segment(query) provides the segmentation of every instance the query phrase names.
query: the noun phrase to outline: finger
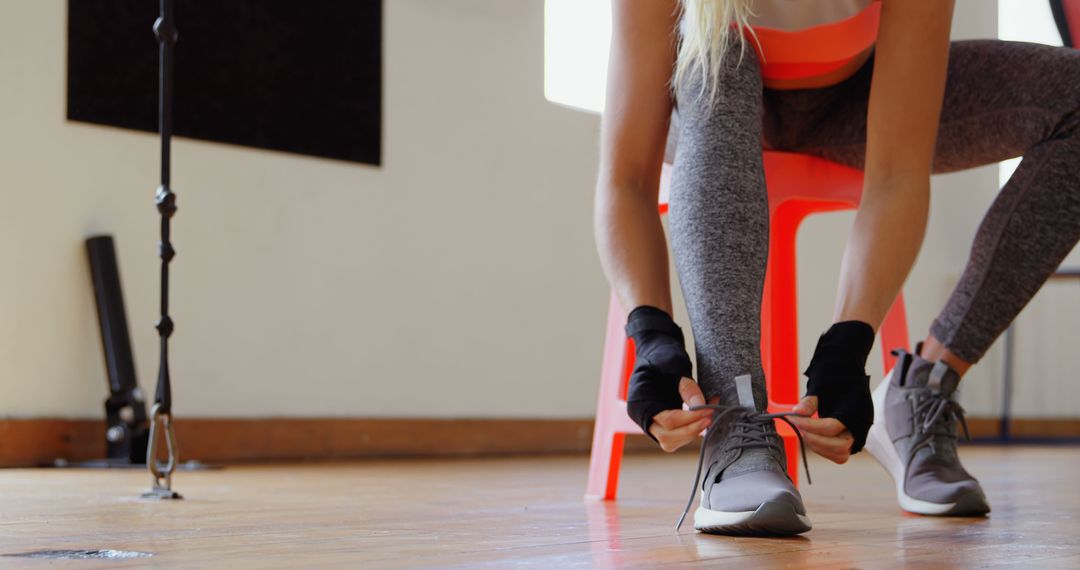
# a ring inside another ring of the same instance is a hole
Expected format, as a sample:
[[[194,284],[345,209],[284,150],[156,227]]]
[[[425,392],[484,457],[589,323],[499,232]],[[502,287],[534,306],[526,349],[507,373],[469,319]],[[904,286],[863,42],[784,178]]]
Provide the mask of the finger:
[[[841,452],[850,450],[843,438],[820,435],[804,431],[803,436],[804,441],[816,449],[829,452]]]
[[[654,434],[660,444],[662,449],[669,452],[677,450],[686,444],[694,440],[701,431],[707,428],[711,422],[711,418],[706,418],[675,430],[661,430]]]
[[[837,438],[822,436],[810,433],[803,433],[803,439],[807,446],[823,457],[837,463],[845,463],[850,456],[850,443],[846,443],[841,438]]]
[[[794,412],[807,417],[811,416],[818,411],[818,400],[817,396],[807,396],[802,399],[793,409]]]
[[[831,436],[837,436],[847,430],[846,426],[836,418],[828,417],[824,418],[818,418],[819,429],[821,429],[820,433]]]
[[[704,418],[704,419],[694,422],[683,427],[670,431],[671,437],[680,440],[685,440],[684,443],[694,439],[705,429],[711,424],[711,418]]]
[[[670,415],[675,410],[665,410],[655,415],[653,418],[652,426],[650,426],[650,432],[653,426],[658,426],[665,429],[669,427]]]
[[[679,387],[679,392],[684,402],[691,406],[701,405],[705,403],[705,399],[699,385],[694,380],[684,377],[680,380]]]
[[[845,442],[840,438],[826,436],[810,433],[803,433],[804,442],[820,453],[834,454],[843,452],[849,449],[845,446]]]
[[[793,416],[788,418],[792,423],[802,431],[821,434],[822,430],[819,424],[820,422],[819,418],[799,416]]]
[[[825,449],[812,449],[816,455],[837,464],[845,464],[848,458],[842,455],[842,454]]]
[[[673,410],[668,422],[670,429],[675,429],[700,420],[704,418],[711,418],[714,410],[706,409],[692,411],[684,410]]]
[[[813,433],[826,436],[834,437],[847,430],[844,424],[835,418],[791,417],[790,420],[798,427],[805,432]]]
[[[795,416],[788,418],[802,431],[830,437],[835,436],[847,429],[839,421],[834,418],[823,418]]]
[[[704,418],[711,417],[712,411],[707,409],[695,411],[677,410],[664,410],[653,417],[653,421],[665,429],[670,430],[677,429],[700,420]]]

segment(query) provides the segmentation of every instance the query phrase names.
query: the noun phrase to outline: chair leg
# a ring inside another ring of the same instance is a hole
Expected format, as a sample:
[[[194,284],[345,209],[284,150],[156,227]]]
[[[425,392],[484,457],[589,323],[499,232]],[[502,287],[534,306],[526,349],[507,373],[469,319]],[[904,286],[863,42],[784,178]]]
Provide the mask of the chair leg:
[[[615,415],[621,408],[615,404],[624,398],[627,372],[627,355],[632,354],[622,326],[624,313],[616,296],[612,291],[609,303],[609,309],[600,387],[591,453],[589,475],[586,493],[587,498],[602,500],[612,500],[616,498],[618,478],[625,435],[619,432],[619,422]]]
[[[603,434],[598,428],[594,433],[591,455],[589,476],[585,498],[593,500],[616,500],[619,473],[624,446],[625,434],[608,432]]]
[[[774,411],[787,411],[799,401],[798,334],[796,243],[797,230],[803,219],[813,211],[812,206],[799,201],[790,201],[777,206],[772,213],[770,221],[770,243],[761,309],[761,350],[770,407]]]

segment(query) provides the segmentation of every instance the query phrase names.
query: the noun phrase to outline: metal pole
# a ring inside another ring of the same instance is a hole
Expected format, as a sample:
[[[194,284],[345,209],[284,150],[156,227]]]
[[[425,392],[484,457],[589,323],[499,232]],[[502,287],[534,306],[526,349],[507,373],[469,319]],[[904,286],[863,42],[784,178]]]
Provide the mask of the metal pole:
[[[156,325],[160,343],[160,360],[155,400],[151,414],[150,443],[147,454],[147,466],[153,478],[153,488],[142,497],[162,499],[178,499],[183,497],[171,489],[171,476],[176,467],[178,454],[172,425],[171,400],[171,384],[168,363],[168,339],[173,332],[174,324],[168,313],[169,285],[169,263],[176,254],[170,241],[170,221],[176,210],[176,194],[170,189],[170,159],[172,128],[173,92],[173,49],[178,36],[175,24],[172,0],[160,0],[160,17],[155,21],[153,29],[160,46],[159,69],[159,129],[161,137],[161,183],[156,192],[156,205],[161,217],[161,235],[158,251],[161,262],[160,315]],[[166,443],[167,461],[161,462],[157,459],[158,442],[162,437]]]

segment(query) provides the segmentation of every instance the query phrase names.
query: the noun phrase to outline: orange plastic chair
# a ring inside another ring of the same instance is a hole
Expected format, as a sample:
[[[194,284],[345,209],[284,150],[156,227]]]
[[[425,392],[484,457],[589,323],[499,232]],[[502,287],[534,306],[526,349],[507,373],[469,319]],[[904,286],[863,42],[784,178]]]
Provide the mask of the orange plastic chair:
[[[1080,0],[1062,0],[1062,7],[1066,21],[1065,23],[1072,40],[1072,47],[1076,48],[1080,48]]]
[[[799,400],[799,380],[797,334],[796,234],[801,221],[813,213],[857,208],[863,184],[862,172],[807,155],[764,151],[764,162],[770,210],[770,245],[762,307],[762,356],[766,379],[770,412],[789,411]],[[625,314],[613,291],[610,298],[606,338],[586,498],[615,500],[625,435],[643,433],[626,413],[626,395],[634,358],[633,341],[627,338],[623,329]],[[909,347],[905,310],[902,295],[897,297],[880,330],[885,370],[891,370],[895,360],[889,350]],[[797,484],[798,443],[795,435],[785,423],[779,421],[777,429],[786,444],[788,473]],[[665,164],[661,182],[661,214],[667,211],[666,191],[670,181],[670,168]]]

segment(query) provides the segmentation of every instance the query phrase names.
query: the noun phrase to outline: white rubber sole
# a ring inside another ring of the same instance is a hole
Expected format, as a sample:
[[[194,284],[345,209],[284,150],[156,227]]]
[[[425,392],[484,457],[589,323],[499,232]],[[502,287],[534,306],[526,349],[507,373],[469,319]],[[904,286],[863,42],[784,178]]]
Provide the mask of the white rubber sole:
[[[893,372],[891,371],[881,382],[872,394],[875,422],[869,430],[865,447],[894,480],[898,503],[903,510],[917,514],[930,515],[944,515],[952,512],[958,507],[958,502],[946,503],[934,503],[915,499],[906,494],[904,490],[905,466],[887,433],[885,425],[885,414],[884,405],[886,392]]]
[[[730,512],[710,510],[699,506],[694,515],[694,528],[699,531],[708,533],[749,536],[786,536],[798,534],[811,530],[812,526],[807,516],[798,514],[791,504],[783,502],[766,502],[753,511]]]

